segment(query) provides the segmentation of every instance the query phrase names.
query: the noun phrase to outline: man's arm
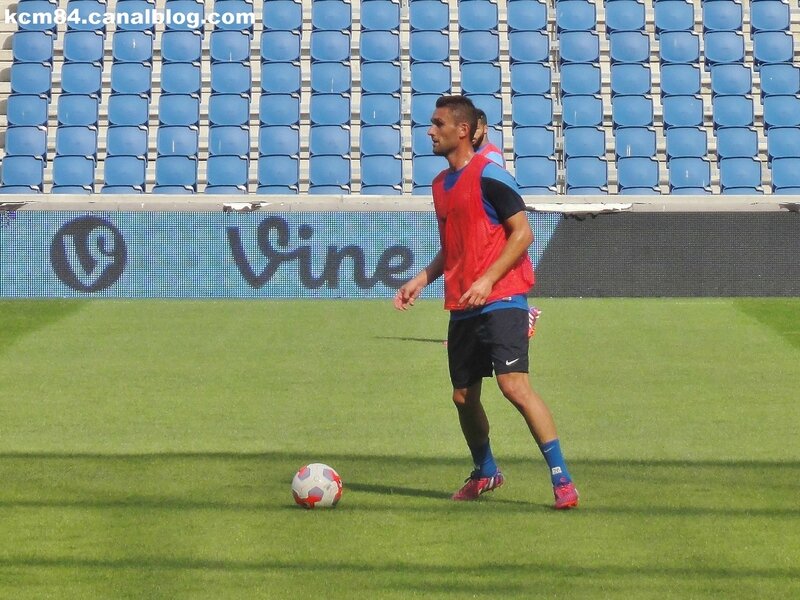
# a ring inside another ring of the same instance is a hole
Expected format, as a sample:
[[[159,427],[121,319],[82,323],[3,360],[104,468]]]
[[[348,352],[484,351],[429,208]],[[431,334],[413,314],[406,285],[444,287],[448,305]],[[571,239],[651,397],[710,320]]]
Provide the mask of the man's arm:
[[[415,300],[426,286],[440,277],[444,271],[444,261],[441,249],[428,265],[413,278],[400,287],[397,292],[394,299],[394,305],[397,310],[406,310],[414,305]]]

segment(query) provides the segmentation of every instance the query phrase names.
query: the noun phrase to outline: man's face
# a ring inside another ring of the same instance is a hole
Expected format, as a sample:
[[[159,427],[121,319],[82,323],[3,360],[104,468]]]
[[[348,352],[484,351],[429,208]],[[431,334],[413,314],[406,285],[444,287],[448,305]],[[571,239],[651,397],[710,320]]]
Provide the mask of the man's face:
[[[476,131],[473,137],[472,142],[474,147],[477,147],[483,144],[487,140],[485,139],[487,132],[487,123],[479,119],[477,125]]]
[[[453,111],[446,107],[436,108],[431,118],[431,125],[427,133],[431,137],[433,154],[442,156],[446,156],[451,152],[458,147],[460,139],[465,137],[469,137],[469,126],[465,123],[457,123],[454,116]]]

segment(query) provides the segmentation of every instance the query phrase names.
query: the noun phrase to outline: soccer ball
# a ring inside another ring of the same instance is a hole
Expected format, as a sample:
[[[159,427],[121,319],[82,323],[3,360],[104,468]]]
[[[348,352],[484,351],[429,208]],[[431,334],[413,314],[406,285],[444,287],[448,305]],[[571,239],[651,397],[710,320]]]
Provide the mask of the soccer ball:
[[[296,503],[308,509],[319,508],[334,508],[341,498],[343,486],[339,474],[330,466],[320,463],[312,463],[300,468],[293,478],[292,485],[292,492]]]

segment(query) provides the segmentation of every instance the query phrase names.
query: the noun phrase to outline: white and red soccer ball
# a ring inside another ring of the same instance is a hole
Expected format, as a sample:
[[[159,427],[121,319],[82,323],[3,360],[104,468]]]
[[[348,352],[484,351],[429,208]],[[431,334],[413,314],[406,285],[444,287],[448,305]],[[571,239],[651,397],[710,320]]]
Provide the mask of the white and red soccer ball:
[[[330,466],[320,463],[312,463],[300,468],[293,478],[292,485],[292,492],[296,503],[308,509],[319,508],[331,508],[336,506],[342,495],[343,485],[339,474]]]

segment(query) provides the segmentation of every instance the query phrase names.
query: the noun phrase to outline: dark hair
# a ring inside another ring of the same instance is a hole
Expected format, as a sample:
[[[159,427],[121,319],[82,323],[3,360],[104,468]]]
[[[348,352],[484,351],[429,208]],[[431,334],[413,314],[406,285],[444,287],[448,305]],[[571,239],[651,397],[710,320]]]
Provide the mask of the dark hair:
[[[481,121],[485,123],[488,123],[488,119],[486,114],[484,110],[476,107],[477,108],[475,108],[477,121]]]
[[[477,129],[478,115],[478,110],[470,99],[461,95],[449,95],[439,97],[436,102],[436,108],[446,108],[450,109],[454,116],[457,123],[467,123],[469,126],[470,139],[475,135]]]

